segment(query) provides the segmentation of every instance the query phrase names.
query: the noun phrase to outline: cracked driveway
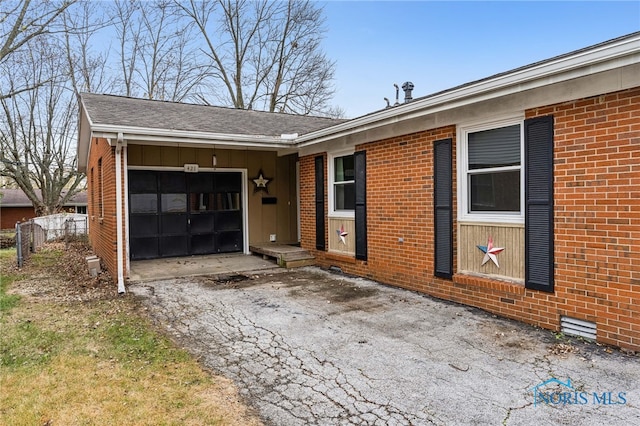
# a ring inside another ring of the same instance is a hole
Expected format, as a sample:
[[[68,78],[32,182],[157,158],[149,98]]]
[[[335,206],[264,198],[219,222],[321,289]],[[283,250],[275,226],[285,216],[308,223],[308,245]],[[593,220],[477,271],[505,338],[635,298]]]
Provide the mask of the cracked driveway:
[[[152,318],[168,330],[172,337],[209,368],[235,381],[247,401],[267,425],[331,425],[346,424],[369,425],[530,425],[537,424],[623,425],[640,424],[640,357],[594,344],[554,339],[553,333],[492,316],[479,310],[437,300],[422,295],[360,279],[349,278],[314,268],[271,273],[222,282],[211,277],[193,277],[132,284],[128,290],[141,297]],[[534,387],[554,377],[558,380],[539,387],[534,395]]]

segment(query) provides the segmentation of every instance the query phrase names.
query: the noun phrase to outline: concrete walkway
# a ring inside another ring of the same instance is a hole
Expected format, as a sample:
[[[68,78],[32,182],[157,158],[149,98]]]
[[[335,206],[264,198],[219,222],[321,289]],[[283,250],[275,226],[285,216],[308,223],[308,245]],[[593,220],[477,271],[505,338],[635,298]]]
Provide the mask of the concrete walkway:
[[[310,268],[273,274],[252,275],[244,281],[219,280],[209,277],[162,280],[131,285],[129,291],[142,297],[152,316],[166,327],[175,340],[192,352],[205,366],[234,380],[247,400],[267,425],[556,425],[633,425],[640,419],[640,357],[591,343],[554,338],[554,334],[516,322],[496,318],[478,310],[432,299],[425,296],[360,279],[347,278]]]

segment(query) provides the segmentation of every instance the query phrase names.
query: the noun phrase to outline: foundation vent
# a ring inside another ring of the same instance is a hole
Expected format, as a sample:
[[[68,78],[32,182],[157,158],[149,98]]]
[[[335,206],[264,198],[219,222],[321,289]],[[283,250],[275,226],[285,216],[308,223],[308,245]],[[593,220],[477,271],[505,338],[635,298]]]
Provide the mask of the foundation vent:
[[[564,334],[578,336],[593,340],[596,340],[596,336],[597,328],[595,323],[578,319],[565,316],[561,316],[561,330]]]

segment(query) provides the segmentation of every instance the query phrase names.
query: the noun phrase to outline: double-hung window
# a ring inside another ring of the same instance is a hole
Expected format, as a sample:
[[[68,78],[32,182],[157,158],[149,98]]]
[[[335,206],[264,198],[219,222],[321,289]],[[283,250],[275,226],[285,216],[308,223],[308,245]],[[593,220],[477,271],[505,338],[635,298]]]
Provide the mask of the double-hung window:
[[[461,219],[474,220],[496,222],[523,222],[523,172],[522,125],[521,121],[500,123],[492,126],[470,127],[462,129],[463,156],[462,161],[462,182]]]
[[[330,171],[331,208],[331,212],[337,215],[341,215],[352,216],[355,209],[355,182],[354,157],[352,153],[348,155],[339,155],[331,156]]]

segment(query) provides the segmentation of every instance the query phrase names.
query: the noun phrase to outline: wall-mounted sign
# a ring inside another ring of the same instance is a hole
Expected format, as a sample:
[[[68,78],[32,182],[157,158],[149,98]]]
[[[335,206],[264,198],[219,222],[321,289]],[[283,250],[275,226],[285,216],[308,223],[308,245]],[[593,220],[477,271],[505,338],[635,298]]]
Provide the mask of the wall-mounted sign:
[[[187,173],[197,173],[199,169],[199,165],[197,164],[193,164],[185,163],[184,166],[184,172]]]

